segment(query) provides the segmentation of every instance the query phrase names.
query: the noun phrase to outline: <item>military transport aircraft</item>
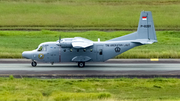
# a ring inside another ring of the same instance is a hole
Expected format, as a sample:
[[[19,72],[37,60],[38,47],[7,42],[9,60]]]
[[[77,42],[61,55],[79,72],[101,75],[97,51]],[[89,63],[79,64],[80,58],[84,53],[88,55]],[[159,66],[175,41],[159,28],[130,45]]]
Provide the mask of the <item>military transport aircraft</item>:
[[[84,38],[79,37],[71,38],[64,38],[59,40],[55,42],[49,42],[41,43],[36,50],[30,51],[24,51],[22,54],[23,57],[29,59],[33,59],[31,64],[34,68],[37,64],[36,60],[37,61],[42,62],[48,62],[52,64],[54,63],[61,62],[77,62],[79,67],[83,67],[85,66],[85,62],[103,62],[120,54],[128,50],[137,46],[148,44],[151,44],[158,41],[157,40],[155,30],[153,22],[152,15],[150,11],[142,11],[140,16],[138,28],[136,32],[120,37],[115,38],[107,41],[102,42],[98,39],[97,43]]]

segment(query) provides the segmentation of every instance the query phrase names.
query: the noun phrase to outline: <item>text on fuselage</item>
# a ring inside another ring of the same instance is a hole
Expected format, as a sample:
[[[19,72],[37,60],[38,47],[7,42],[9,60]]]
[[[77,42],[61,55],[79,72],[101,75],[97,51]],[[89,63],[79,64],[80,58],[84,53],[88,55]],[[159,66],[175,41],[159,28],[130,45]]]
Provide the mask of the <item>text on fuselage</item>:
[[[130,46],[130,44],[105,44],[106,47],[111,47],[124,46]]]

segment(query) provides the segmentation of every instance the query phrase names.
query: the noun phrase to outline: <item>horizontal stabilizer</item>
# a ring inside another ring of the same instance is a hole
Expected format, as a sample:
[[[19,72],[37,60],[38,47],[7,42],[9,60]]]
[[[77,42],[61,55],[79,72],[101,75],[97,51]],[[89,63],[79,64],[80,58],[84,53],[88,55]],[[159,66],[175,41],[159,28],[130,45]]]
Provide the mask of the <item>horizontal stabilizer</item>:
[[[143,39],[137,39],[139,40],[134,40],[130,42],[137,43],[139,43],[144,45],[145,44],[151,44],[155,42],[157,42],[157,40],[153,40]]]

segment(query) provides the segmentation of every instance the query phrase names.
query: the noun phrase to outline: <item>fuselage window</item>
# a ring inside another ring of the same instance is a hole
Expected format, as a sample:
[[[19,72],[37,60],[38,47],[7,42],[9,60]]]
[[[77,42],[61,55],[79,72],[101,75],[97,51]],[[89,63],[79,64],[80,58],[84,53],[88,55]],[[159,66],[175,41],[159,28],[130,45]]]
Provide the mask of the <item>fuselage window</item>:
[[[86,52],[86,49],[83,49],[84,52]]]
[[[77,52],[79,52],[79,49],[77,49]]]
[[[92,50],[94,49],[90,49],[90,52],[94,51]]]
[[[70,49],[70,52],[72,52],[72,49]]]
[[[66,52],[66,49],[64,49],[64,52]]]
[[[38,50],[38,51],[42,51],[43,47],[41,45]]]
[[[103,53],[102,49],[99,50],[99,55],[102,55]]]

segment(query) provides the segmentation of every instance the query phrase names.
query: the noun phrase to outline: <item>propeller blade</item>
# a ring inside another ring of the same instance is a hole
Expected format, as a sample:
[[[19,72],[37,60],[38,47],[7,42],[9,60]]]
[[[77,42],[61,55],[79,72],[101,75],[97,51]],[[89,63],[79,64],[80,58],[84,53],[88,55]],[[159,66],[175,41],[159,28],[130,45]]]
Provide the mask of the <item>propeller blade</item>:
[[[61,34],[59,37],[59,44],[56,45],[61,46]],[[58,41],[57,40],[57,42],[58,42]]]
[[[61,36],[59,36],[59,44],[61,40]]]

